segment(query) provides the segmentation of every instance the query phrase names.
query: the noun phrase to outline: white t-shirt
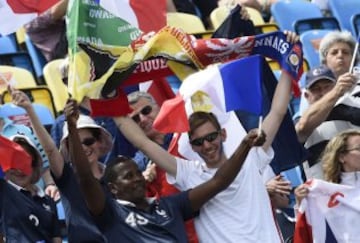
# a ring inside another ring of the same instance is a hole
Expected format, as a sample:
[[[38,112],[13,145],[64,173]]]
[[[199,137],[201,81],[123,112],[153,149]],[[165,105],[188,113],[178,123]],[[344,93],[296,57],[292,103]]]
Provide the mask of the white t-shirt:
[[[243,242],[264,242],[275,243],[281,241],[273,216],[270,200],[264,184],[261,175],[266,166],[271,160],[274,154],[272,149],[266,154],[262,148],[252,148],[240,172],[232,184],[225,190],[214,197],[201,208],[199,217],[195,218],[195,225],[197,234],[200,241],[205,243],[232,242],[236,243]],[[174,185],[181,190],[187,190],[209,180],[215,173],[217,169],[209,169],[204,162],[183,160],[177,157],[177,176],[175,178],[167,174],[167,179],[169,183]]]

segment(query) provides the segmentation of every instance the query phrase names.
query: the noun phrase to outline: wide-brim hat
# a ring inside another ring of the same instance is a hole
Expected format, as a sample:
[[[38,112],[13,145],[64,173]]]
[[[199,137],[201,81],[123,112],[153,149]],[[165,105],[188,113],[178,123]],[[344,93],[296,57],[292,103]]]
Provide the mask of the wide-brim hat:
[[[107,153],[111,151],[113,145],[112,138],[111,134],[104,128],[96,123],[91,117],[84,115],[80,115],[77,121],[77,129],[87,128],[92,129],[99,129],[100,131],[100,139],[102,143],[101,151],[101,155],[100,156],[106,155]],[[69,134],[68,131],[68,127],[67,122],[65,122],[63,128],[63,134],[62,138],[60,142],[60,150],[63,156],[66,161],[70,161],[70,156],[67,145],[66,140]]]

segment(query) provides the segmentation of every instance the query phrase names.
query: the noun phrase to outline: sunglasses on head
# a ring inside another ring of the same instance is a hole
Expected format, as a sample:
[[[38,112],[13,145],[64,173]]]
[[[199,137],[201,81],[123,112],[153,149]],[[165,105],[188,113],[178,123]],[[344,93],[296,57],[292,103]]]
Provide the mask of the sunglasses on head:
[[[97,141],[96,138],[92,137],[88,137],[90,138],[85,138],[81,143],[86,146],[90,146],[92,145]]]
[[[198,138],[195,139],[190,141],[190,145],[191,144],[195,146],[202,146],[205,141],[205,140],[209,142],[213,142],[218,136],[220,132],[221,131],[216,131],[211,133],[210,133],[202,137]]]
[[[145,107],[141,109],[139,113],[133,116],[132,117],[133,120],[137,123],[141,122],[140,121],[140,115],[138,114],[141,114],[145,116],[150,114],[152,111],[152,107],[149,105],[145,106]]]

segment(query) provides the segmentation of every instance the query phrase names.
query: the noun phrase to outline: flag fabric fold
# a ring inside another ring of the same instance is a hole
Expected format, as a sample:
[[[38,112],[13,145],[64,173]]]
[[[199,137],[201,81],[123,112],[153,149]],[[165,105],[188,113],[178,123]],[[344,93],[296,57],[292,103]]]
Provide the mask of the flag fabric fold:
[[[5,172],[11,169],[17,169],[21,171],[25,174],[27,175],[31,174],[32,170],[31,164],[32,160],[31,156],[18,144],[0,135],[0,165],[3,171]]]
[[[307,197],[303,199],[299,209],[299,213],[295,228],[294,239],[294,243],[321,242],[357,242],[360,238],[360,232],[356,226],[360,224],[360,208],[359,204],[360,198],[360,189],[356,187],[331,183],[316,179],[314,179],[308,182],[309,188],[309,193]]]

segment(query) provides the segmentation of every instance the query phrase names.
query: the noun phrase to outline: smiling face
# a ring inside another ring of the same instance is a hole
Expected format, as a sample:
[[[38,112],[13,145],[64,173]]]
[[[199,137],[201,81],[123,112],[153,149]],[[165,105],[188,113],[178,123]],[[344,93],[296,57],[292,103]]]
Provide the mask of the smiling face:
[[[145,183],[146,183],[141,171],[139,170],[137,165],[131,160],[127,160],[116,164],[111,169],[114,175],[112,179],[108,183],[111,193],[118,199],[124,200],[132,202],[136,204],[144,201],[146,190]]]
[[[193,150],[201,156],[206,163],[209,168],[218,168],[226,159],[223,149],[223,142],[226,138],[226,133],[224,129],[219,130],[209,121],[208,121],[196,128],[192,133],[190,139],[190,143]]]
[[[82,129],[78,129],[78,132],[82,146],[87,157],[90,163],[97,163],[97,162],[102,155],[101,144],[101,140],[100,140],[94,136],[94,134],[90,129],[86,128],[80,128]]]

